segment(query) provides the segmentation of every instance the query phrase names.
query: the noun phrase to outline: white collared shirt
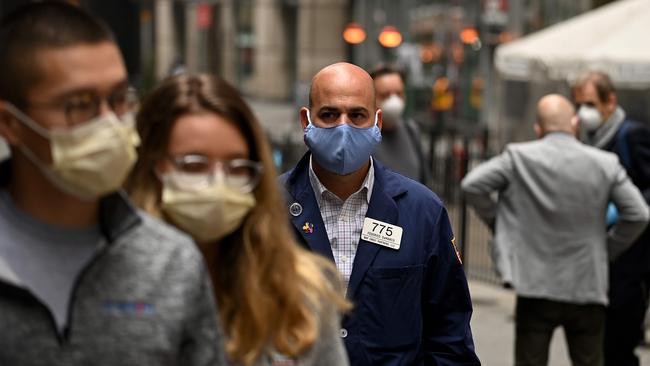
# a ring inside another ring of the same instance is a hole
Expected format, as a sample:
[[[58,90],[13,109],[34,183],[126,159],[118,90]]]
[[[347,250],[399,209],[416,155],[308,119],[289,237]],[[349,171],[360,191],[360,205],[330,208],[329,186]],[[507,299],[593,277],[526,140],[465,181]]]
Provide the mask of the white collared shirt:
[[[360,189],[351,195],[344,201],[330,191],[320,182],[313,169],[312,161],[310,156],[309,173],[310,182],[320,210],[337,268],[341,273],[345,281],[346,289],[350,278],[358,244],[371,197],[374,184],[374,166],[372,158],[370,158],[370,168]]]

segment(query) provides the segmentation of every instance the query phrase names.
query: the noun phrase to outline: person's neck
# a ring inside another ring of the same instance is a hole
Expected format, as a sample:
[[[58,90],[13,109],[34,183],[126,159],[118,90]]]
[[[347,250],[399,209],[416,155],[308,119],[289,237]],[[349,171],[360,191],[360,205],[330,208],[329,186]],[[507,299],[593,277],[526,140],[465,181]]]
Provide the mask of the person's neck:
[[[218,260],[217,258],[219,250],[219,242],[212,242],[208,243],[204,242],[199,242],[198,239],[194,238],[195,241],[200,250],[203,255],[206,264],[209,271],[212,276],[216,276],[216,271],[218,264]]]
[[[90,226],[98,222],[99,200],[85,201],[63,192],[48,181],[46,177],[26,159],[21,159],[20,155],[16,153],[12,163],[12,176],[7,188],[15,205],[20,209],[38,220],[53,226],[72,228],[78,228]]]
[[[331,192],[344,201],[351,195],[360,189],[370,168],[370,159],[358,170],[348,175],[339,175],[328,171],[322,167],[314,160],[312,162],[314,172],[322,184]]]
[[[570,137],[575,138],[575,135],[573,131],[565,129],[558,128],[556,129],[548,130],[543,133],[542,137],[545,137],[551,135],[556,135]]]

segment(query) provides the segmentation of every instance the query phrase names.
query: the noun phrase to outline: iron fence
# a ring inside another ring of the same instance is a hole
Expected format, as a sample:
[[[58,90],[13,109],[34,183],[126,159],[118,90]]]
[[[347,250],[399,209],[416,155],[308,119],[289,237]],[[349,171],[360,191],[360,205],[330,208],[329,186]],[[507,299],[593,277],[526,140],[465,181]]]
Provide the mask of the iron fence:
[[[467,275],[471,279],[498,284],[500,280],[494,268],[492,257],[492,235],[491,231],[465,202],[460,187],[460,182],[468,171],[488,158],[487,139],[486,130],[465,127],[432,134],[429,138],[430,147],[430,158],[432,169],[432,180],[430,184],[432,190],[438,194],[447,208],[456,238],[456,243],[461,254]]]

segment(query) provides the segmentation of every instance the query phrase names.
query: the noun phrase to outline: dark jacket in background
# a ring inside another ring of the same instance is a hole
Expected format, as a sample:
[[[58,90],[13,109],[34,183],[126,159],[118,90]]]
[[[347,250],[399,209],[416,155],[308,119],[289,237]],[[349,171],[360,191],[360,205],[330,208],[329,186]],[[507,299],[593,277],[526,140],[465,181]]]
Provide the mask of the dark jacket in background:
[[[632,120],[626,119],[615,135],[603,148],[618,155],[621,162],[625,167],[630,178],[639,189],[645,198],[646,202],[650,204],[650,127]],[[650,227],[635,242],[630,249],[623,254],[615,263],[616,270],[625,272],[634,275],[650,274]]]

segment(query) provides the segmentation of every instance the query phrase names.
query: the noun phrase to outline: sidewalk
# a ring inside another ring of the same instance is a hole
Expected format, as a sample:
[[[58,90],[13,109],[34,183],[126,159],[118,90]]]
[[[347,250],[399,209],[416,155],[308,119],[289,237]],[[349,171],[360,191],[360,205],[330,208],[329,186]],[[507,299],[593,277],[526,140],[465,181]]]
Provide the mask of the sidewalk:
[[[514,352],[514,316],[515,296],[514,292],[477,281],[470,281],[470,289],[474,310],[472,321],[472,329],[477,353],[483,366],[513,366]],[[569,358],[563,331],[557,329],[554,334],[549,354],[549,366],[571,366]],[[650,366],[650,347],[638,347],[637,352],[641,359],[640,365]]]

